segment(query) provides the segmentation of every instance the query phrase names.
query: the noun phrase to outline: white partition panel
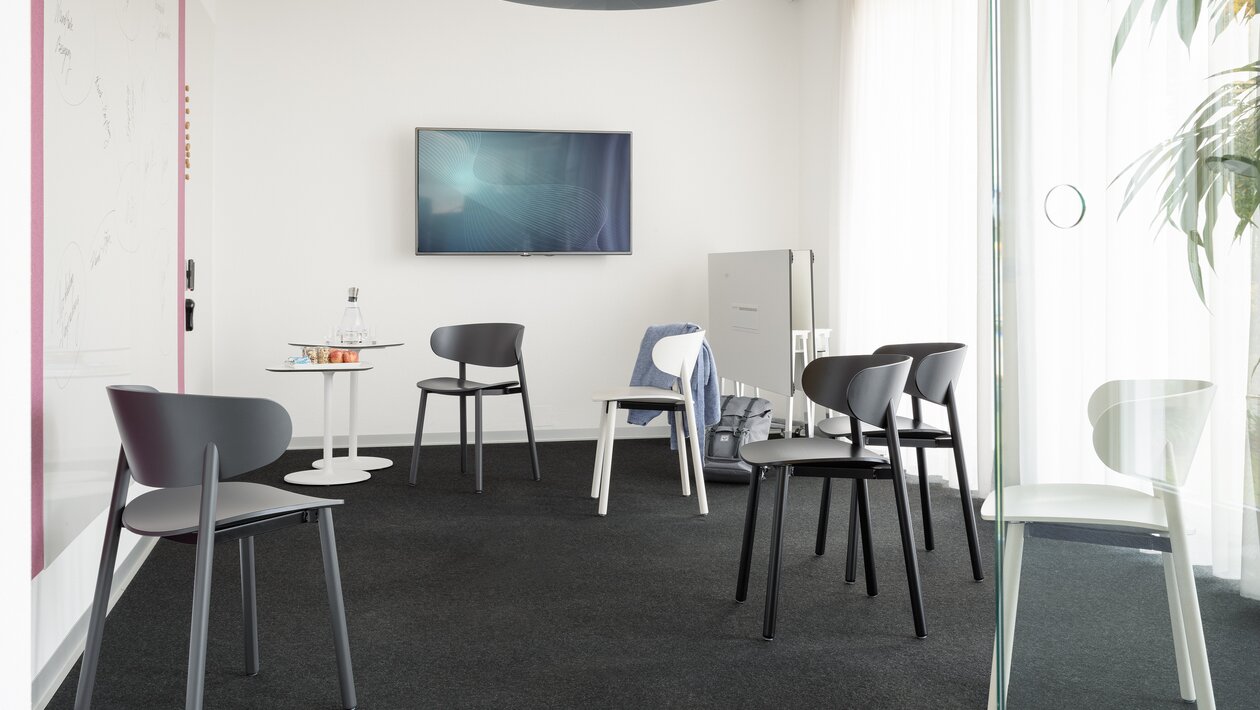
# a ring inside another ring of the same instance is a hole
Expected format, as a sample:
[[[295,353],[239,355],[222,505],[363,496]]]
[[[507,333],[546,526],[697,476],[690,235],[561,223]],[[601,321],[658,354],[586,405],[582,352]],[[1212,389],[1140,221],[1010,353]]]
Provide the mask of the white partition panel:
[[[707,336],[716,360],[720,377],[788,396],[794,392],[793,380],[791,250],[781,250],[709,254],[709,322]]]

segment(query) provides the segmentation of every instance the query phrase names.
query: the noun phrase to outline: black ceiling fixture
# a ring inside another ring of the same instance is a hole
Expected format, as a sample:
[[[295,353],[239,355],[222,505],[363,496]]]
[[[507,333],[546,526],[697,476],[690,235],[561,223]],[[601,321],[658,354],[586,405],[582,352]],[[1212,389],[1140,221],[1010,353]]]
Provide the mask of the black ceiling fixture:
[[[655,9],[683,6],[709,2],[713,0],[507,0],[520,4],[562,9],[589,10],[622,10]]]

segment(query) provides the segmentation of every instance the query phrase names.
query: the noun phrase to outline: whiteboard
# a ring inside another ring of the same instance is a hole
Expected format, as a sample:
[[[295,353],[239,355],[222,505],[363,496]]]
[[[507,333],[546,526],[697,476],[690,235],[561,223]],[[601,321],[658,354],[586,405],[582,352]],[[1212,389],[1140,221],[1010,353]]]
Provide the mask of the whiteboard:
[[[789,395],[794,392],[793,377],[791,251],[786,249],[765,251],[709,254],[709,325],[707,335],[721,377],[779,394]]]
[[[179,0],[60,0],[45,5],[43,47],[43,391],[42,395],[44,558],[46,568],[108,503],[119,443],[104,389],[110,383],[145,383],[167,391],[178,387],[178,209],[182,131],[179,74]]]

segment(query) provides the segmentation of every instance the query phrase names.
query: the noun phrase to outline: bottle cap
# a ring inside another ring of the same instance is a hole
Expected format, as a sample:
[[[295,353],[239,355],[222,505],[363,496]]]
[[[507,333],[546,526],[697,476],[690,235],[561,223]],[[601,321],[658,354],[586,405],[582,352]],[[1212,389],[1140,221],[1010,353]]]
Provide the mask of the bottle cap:
[[[359,290],[357,287],[350,287],[348,294],[348,300],[351,302],[357,302],[358,298]]]

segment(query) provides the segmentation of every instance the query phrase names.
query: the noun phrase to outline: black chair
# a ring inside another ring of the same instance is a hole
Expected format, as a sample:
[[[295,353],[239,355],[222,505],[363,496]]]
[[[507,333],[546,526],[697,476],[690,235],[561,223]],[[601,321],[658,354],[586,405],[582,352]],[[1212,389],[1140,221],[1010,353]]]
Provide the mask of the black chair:
[[[916,449],[925,549],[934,550],[934,538],[926,456],[927,448],[948,448],[952,450],[960,489],[960,496],[973,576],[976,581],[984,580],[984,575],[961,437],[956,400],[956,386],[966,356],[967,346],[959,343],[912,343],[885,345],[876,350],[874,354],[898,354],[912,357],[913,361],[904,392],[911,397],[912,414],[910,418],[897,416],[897,430],[900,446]],[[851,500],[845,582],[854,583],[856,578],[856,536],[858,525],[858,508]],[[824,555],[831,490],[828,480],[824,485],[820,510],[816,548],[816,554]],[[821,435],[834,437],[849,436],[851,427],[847,417],[834,417],[818,423],[815,430]],[[947,415],[948,431],[924,422],[922,417],[922,401],[944,406]],[[882,429],[861,432],[867,445],[888,446],[888,437]]]
[[[427,398],[430,393],[460,397],[460,472],[466,472],[467,434],[466,400],[471,396],[474,400],[475,438],[475,489],[477,494],[483,493],[483,446],[482,401],[484,396],[521,394],[527,435],[529,441],[533,479],[539,482],[540,473],[521,346],[525,326],[511,323],[481,323],[440,327],[432,332],[430,347],[437,356],[460,363],[458,377],[441,377],[422,380],[416,384],[421,391],[409,479],[410,485],[416,486],[420,450]],[[468,364],[486,367],[516,367],[518,380],[489,383],[483,383],[467,379]]]
[[[927,637],[907,491],[900,458],[895,413],[911,364],[911,358],[903,355],[828,356],[811,362],[802,373],[802,387],[810,400],[851,417],[853,442],[827,438],[776,439],[746,444],[741,450],[741,457],[752,466],[736,596],[738,602],[746,600],[762,470],[778,468],[778,485],[771,542],[763,630],[764,639],[774,638],[782,562],[782,540],[789,479],[792,475],[853,479],[862,516],[862,539],[869,595],[877,594],[872,555],[867,482],[871,480],[891,480],[893,484],[916,636]],[[889,430],[888,457],[861,446],[859,421]]]
[[[121,530],[197,545],[185,709],[202,708],[214,543],[237,540],[240,550],[246,674],[255,675],[259,670],[253,536],[301,523],[318,522],[343,708],[348,710],[357,706],[331,509],[344,501],[311,497],[260,484],[225,480],[270,463],[283,453],[291,440],[291,421],[285,409],[271,400],[162,393],[144,386],[112,386],[107,388],[122,443],[107,519],[107,525],[75,703],[76,710],[90,708]],[[127,502],[127,491],[131,480],[156,489]]]

